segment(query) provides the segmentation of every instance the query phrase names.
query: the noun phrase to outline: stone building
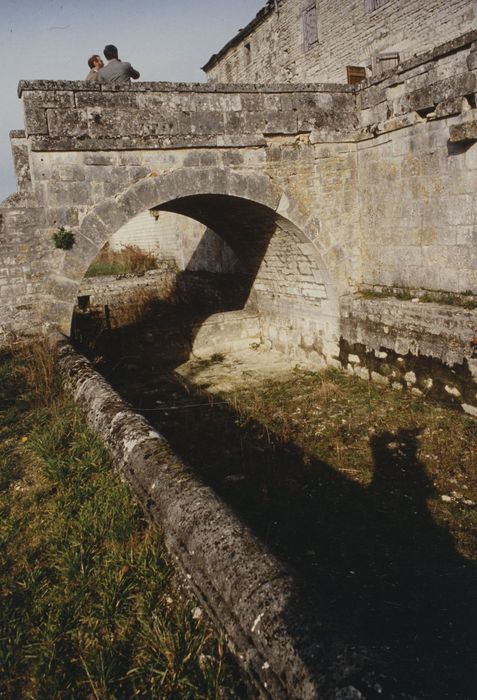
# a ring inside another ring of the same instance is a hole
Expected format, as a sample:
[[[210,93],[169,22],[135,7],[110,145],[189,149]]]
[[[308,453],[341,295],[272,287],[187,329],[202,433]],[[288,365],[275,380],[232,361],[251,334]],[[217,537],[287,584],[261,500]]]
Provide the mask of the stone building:
[[[218,53],[213,55],[203,68],[209,82],[228,83],[262,83],[351,82],[366,77],[379,75],[413,56],[427,51],[455,37],[477,28],[477,1],[471,0],[268,0],[267,4],[246,27],[238,32]]]

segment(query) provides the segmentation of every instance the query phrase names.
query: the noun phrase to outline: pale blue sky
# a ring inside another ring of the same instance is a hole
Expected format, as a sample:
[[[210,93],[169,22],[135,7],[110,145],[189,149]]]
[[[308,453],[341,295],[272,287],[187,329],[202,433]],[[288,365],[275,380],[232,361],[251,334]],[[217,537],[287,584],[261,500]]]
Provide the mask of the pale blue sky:
[[[16,190],[8,134],[10,130],[24,128],[21,103],[17,96],[17,85],[20,79],[83,79],[88,72],[87,59],[92,53],[102,53],[105,44],[112,43],[118,46],[120,58],[129,61],[141,74],[141,80],[150,81],[158,80],[196,82],[203,82],[206,76],[199,68],[245,25],[253,19],[258,10],[266,4],[265,0],[107,0],[0,0],[1,17],[0,32],[0,63],[3,72],[0,111],[0,201]]]

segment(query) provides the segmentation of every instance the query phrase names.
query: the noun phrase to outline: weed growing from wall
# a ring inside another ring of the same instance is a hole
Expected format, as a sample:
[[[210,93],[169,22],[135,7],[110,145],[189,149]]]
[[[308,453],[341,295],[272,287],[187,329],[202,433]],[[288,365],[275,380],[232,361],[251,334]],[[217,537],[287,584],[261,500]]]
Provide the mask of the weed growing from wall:
[[[53,233],[53,240],[56,248],[60,249],[69,250],[73,247],[75,241],[75,237],[72,231],[66,230],[63,226]]]

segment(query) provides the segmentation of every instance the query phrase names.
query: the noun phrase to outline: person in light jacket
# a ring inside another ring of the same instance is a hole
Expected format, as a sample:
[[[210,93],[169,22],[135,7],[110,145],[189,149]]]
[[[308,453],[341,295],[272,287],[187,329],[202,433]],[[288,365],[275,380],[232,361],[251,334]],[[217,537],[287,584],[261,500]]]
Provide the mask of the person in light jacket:
[[[85,79],[88,82],[96,82],[98,78],[98,71],[105,65],[99,55],[92,55],[88,60],[88,65],[90,69],[88,74]]]

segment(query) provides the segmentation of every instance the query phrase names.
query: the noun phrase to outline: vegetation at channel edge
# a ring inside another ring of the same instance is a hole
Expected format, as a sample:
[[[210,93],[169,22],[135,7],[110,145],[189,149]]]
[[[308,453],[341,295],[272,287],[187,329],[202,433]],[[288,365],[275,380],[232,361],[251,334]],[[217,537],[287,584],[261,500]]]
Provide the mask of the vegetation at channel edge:
[[[83,415],[62,390],[54,371],[54,362],[49,349],[41,341],[33,345],[2,353],[0,362],[0,696],[4,698],[34,698],[40,700],[59,698],[194,698],[236,697],[240,686],[221,639],[207,623],[199,608],[182,594],[164,554],[161,536],[145,519],[126,486],[112,473],[110,461],[100,440],[87,428]]]
[[[132,274],[140,274],[157,268],[157,262],[155,256],[151,253],[142,250],[136,246],[132,245],[123,246],[120,250],[112,250],[107,243],[101,250],[86,272],[85,277]]]

